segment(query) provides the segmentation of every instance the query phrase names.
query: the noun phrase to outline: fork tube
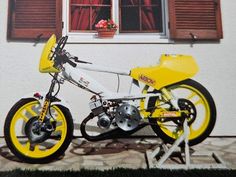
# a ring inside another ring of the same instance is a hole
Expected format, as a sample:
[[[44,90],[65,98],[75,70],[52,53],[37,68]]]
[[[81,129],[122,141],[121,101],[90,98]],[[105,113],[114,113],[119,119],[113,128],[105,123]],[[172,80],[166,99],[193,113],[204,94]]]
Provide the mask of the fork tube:
[[[53,91],[54,91],[54,89],[58,75],[58,73],[55,73],[53,77],[53,80],[51,81],[51,85],[48,92],[46,96],[46,98],[49,98],[49,100],[51,96]]]
[[[55,73],[55,74],[52,81],[51,80],[51,85],[47,94],[45,98],[45,101],[44,101],[42,110],[39,117],[39,122],[43,123],[43,122],[45,118],[51,102],[52,93],[54,90],[54,89],[58,75],[58,73]]]

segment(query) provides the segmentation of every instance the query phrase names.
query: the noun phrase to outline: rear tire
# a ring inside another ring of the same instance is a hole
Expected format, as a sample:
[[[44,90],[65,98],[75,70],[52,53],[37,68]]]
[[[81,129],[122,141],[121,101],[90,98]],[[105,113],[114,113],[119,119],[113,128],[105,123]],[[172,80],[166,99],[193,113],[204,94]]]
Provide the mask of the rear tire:
[[[203,141],[209,136],[213,129],[215,125],[216,119],[216,109],[214,101],[212,97],[205,87],[204,87],[199,83],[193,80],[189,79],[177,84],[173,85],[167,87],[167,90],[172,91],[180,89],[184,89],[190,92],[193,95],[190,95],[188,100],[194,103],[194,97],[198,98],[200,100],[195,101],[196,107],[197,108],[201,106],[201,111],[203,110],[202,107],[206,108],[205,109],[205,115],[204,119],[202,123],[196,131],[193,128],[195,123],[199,121],[198,119],[202,115],[198,112],[197,111],[197,116],[193,123],[190,125],[190,129],[189,144],[191,146],[201,143]],[[173,144],[176,139],[180,136],[182,130],[178,133],[175,132],[169,128],[167,127],[169,126],[163,124],[159,122],[155,119],[150,118],[149,121],[152,125],[151,126],[154,132],[166,143],[168,143]],[[155,105],[158,100],[154,97],[149,99],[148,106],[150,108],[155,106]],[[177,93],[176,95],[178,98],[182,98]]]
[[[38,111],[39,107],[39,103],[36,99],[30,98],[25,98],[27,99],[22,99],[15,104],[11,109],[8,114],[5,121],[4,130],[5,140],[7,145],[13,154],[25,162],[30,163],[47,163],[52,161],[63,155],[65,151],[69,146],[73,136],[73,122],[72,117],[69,110],[65,107],[60,105],[53,105],[52,108],[54,112],[57,116],[59,121],[61,125],[56,125],[55,137],[57,132],[60,137],[58,141],[52,139],[50,143],[46,141],[38,144],[31,144],[28,139],[24,132],[24,127],[27,120],[33,117],[37,116]],[[22,127],[16,126],[17,122],[22,123]],[[52,142],[55,142],[54,146]],[[34,116],[31,114],[36,114]],[[34,146],[32,151],[32,146]],[[18,129],[21,128],[21,131]]]

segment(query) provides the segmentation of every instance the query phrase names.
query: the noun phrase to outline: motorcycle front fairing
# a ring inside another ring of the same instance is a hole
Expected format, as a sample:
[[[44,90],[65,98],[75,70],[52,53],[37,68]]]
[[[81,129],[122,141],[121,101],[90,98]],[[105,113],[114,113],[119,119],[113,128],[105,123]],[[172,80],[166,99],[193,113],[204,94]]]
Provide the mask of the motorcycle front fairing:
[[[56,42],[57,40],[55,35],[52,35],[45,45],[41,55],[39,66],[39,71],[42,73],[56,73],[61,72],[56,68],[54,66],[54,62],[51,58],[52,54],[52,51],[56,44]]]
[[[131,70],[130,76],[135,79],[146,84],[146,85],[151,86],[156,89],[159,90],[164,87],[184,80],[191,78],[197,73],[199,69],[197,64],[192,56],[182,55],[162,55],[160,59],[160,64],[155,66],[147,67],[138,67]]]

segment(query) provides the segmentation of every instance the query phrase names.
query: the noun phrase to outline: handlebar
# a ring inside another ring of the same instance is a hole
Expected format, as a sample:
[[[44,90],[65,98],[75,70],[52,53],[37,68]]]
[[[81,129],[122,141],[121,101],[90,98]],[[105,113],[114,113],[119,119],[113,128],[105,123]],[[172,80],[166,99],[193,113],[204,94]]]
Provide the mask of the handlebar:
[[[90,62],[84,61],[77,59],[79,58],[75,56],[72,58],[75,62],[80,63],[89,64],[93,64]]]
[[[72,66],[72,67],[76,67],[78,65],[72,61],[67,57],[65,57],[65,62],[66,62]]]
[[[58,56],[57,61],[58,59],[58,63],[67,63],[71,65],[72,67],[76,67],[78,65],[75,63],[93,64],[90,62],[83,61],[78,59],[78,57],[70,55],[70,53],[69,53],[64,50],[64,51],[61,52],[61,53],[56,56]],[[73,60],[75,61],[72,61]]]
[[[93,64],[92,63],[84,61],[78,59],[78,57],[74,56],[72,56],[68,51],[67,53],[65,49],[64,51],[64,48],[66,44],[68,37],[69,36],[65,36],[63,37],[59,40],[59,41],[51,58],[52,59],[54,58],[55,64],[56,65],[60,65],[64,63],[68,63],[69,64],[73,67],[75,67],[78,65],[75,63]],[[74,61],[74,62],[72,61],[73,59]],[[55,59],[54,57],[55,56]],[[55,61],[56,60],[58,61]]]
[[[72,56],[70,53],[66,52],[66,55],[70,61],[70,62],[72,62],[71,60],[74,60],[74,62],[73,62],[75,65],[76,63],[93,64],[90,62],[79,60],[77,56]],[[76,62],[75,64],[74,62]]]
[[[65,63],[67,63],[71,65],[72,67],[76,67],[78,65],[72,61],[70,56],[69,53],[68,53],[64,50],[61,52],[60,53],[55,51],[55,53],[54,51],[56,58],[55,56],[54,63],[55,67],[62,65]]]

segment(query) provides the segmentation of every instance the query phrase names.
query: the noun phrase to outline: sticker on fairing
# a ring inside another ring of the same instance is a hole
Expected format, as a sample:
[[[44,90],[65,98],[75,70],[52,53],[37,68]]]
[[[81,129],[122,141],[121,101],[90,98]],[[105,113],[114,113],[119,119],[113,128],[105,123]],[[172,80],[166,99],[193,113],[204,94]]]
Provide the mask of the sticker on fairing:
[[[144,82],[145,83],[149,84],[150,85],[155,85],[156,81],[144,75],[140,75],[139,78],[139,80]]]

